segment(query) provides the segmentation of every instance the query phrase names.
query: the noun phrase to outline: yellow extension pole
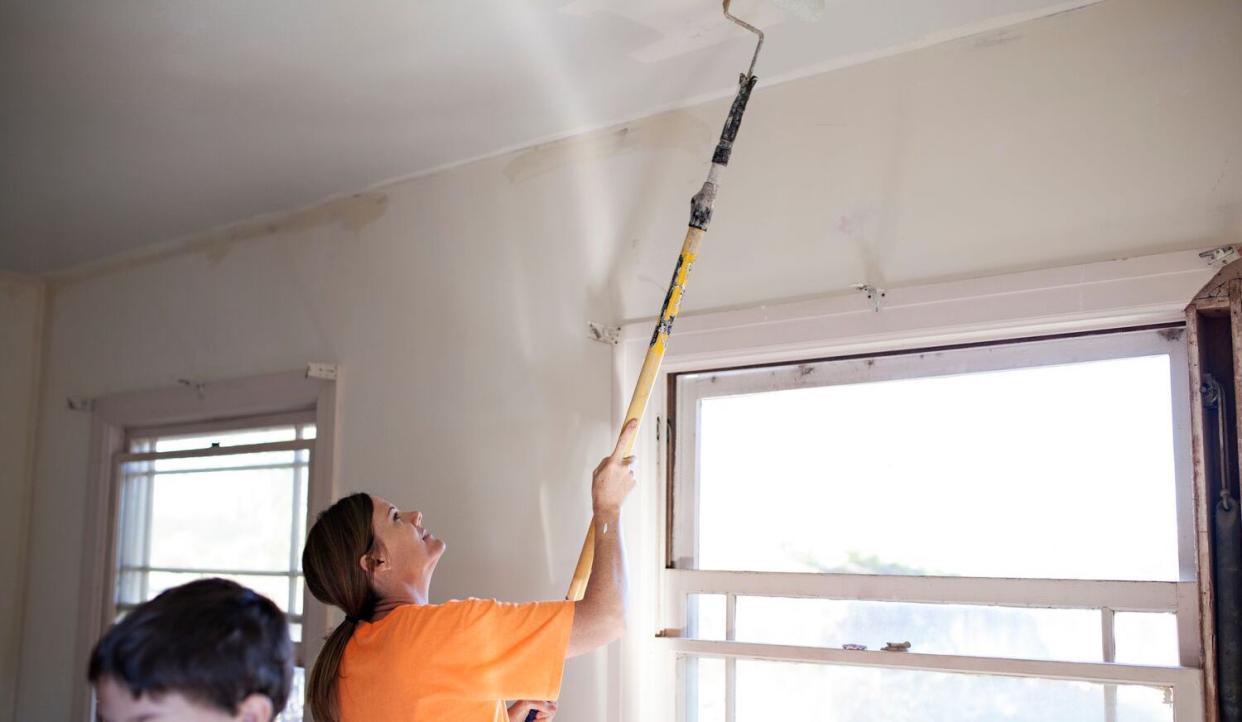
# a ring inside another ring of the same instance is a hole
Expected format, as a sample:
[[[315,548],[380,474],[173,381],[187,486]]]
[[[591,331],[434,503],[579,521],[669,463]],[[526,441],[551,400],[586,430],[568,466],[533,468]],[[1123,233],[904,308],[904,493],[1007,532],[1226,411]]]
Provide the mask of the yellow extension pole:
[[[621,427],[633,419],[642,419],[665,354],[672,323],[678,312],[686,281],[698,252],[698,248],[705,231],[693,226],[688,228],[670,288],[654,336],[647,353]],[[593,564],[594,540],[594,525],[590,524],[588,528],[566,599],[577,601],[583,597]],[[632,455],[637,433],[623,450],[623,457]]]
[[[700,190],[691,200],[691,219],[674,272],[622,425],[633,419],[642,419],[663,360],[674,321],[678,313],[689,274],[698,255],[699,246],[709,224],[720,175],[727,165],[746,104],[756,80],[752,73],[739,77],[739,87],[714,154],[708,177]],[[566,598],[575,601],[582,599],[591,573],[594,553],[594,524],[588,529]],[[635,433],[628,447],[623,450],[625,456],[632,455]]]

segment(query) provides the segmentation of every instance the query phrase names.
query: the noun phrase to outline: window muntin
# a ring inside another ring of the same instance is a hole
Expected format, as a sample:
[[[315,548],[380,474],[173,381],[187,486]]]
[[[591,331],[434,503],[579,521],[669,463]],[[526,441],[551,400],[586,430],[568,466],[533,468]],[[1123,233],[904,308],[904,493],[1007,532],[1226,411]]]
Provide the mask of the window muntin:
[[[136,446],[153,446],[152,450],[159,452],[169,452],[271,443],[295,440],[299,438],[313,438],[313,436],[299,435],[299,428],[295,425],[284,424],[271,427],[243,428],[204,433],[200,432],[162,435],[151,438],[139,438],[131,439],[131,450],[137,450]],[[302,430],[313,429],[313,425],[306,425]]]

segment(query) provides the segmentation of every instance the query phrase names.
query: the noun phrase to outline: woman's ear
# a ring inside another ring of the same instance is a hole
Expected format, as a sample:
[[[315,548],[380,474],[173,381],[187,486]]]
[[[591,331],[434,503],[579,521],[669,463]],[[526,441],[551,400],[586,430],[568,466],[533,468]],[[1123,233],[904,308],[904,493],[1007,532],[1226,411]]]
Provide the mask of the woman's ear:
[[[239,705],[237,715],[233,718],[238,722],[270,722],[274,719],[276,712],[273,708],[273,702],[265,695],[254,693],[245,698]]]

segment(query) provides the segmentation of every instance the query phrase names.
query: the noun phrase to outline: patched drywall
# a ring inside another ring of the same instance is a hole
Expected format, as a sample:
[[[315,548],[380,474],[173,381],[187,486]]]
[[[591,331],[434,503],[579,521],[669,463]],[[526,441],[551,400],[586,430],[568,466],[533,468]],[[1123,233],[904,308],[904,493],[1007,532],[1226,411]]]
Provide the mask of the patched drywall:
[[[511,153],[383,188],[352,223],[318,215],[247,226],[235,240],[217,233],[146,257],[133,256],[54,282],[41,417],[25,629],[41,641],[23,648],[19,709],[22,722],[66,720],[72,680],[81,672],[73,659],[81,539],[82,498],[90,418],[65,409],[64,397],[173,385],[180,378],[211,380],[298,368],[309,359],[342,363],[339,493],[366,488],[426,513],[429,526],[449,542],[432,596],[494,595],[515,600],[562,595],[588,518],[587,473],[609,446],[611,349],[587,339],[587,322],[650,316],[658,309],[687,223],[689,198],[701,183],[726,104],[713,102],[547,146]],[[1242,6],[1229,0],[1110,0],[1079,11],[873,63],[756,91],[685,301],[688,311],[847,291],[854,282],[894,285],[1239,241],[1242,200],[1242,83]],[[568,664],[561,719],[609,720],[619,696],[602,655]]]
[[[34,444],[34,414],[37,400],[45,284],[37,280],[0,273],[0,722],[16,721],[15,710],[22,608],[28,555],[26,544]]]

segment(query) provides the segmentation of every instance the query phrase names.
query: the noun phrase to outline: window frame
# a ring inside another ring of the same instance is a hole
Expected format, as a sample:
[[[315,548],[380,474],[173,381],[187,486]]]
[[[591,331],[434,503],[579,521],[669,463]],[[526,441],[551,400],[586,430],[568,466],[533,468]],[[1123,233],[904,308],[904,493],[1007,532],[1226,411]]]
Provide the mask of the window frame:
[[[126,430],[123,450],[114,454],[114,483],[119,487],[124,465],[132,462],[224,456],[275,451],[306,452],[306,460],[290,462],[293,467],[306,467],[307,495],[309,499],[309,482],[314,463],[315,438],[303,438],[303,427],[316,423],[314,410],[281,414],[234,418],[197,423],[149,427],[137,427]],[[166,452],[133,450],[135,442],[172,437],[289,426],[295,427],[295,440]],[[296,572],[298,561],[294,556],[299,545],[298,532],[305,532],[309,523],[309,507],[307,517],[299,521],[296,517],[301,481],[295,479],[294,505],[290,512],[295,515],[291,527],[291,553],[288,572],[259,572],[237,569],[170,569],[149,566],[127,568],[119,561],[113,565],[114,573],[126,570],[152,572],[170,571],[222,575],[246,575],[279,576],[287,579],[289,586],[287,603],[292,611],[297,581],[301,574]],[[136,608],[137,604],[117,604],[115,580],[111,594],[105,601],[105,614],[114,620],[118,613]],[[305,638],[294,643],[295,665],[306,666]],[[287,616],[291,625],[304,623],[305,602],[303,598],[303,613],[288,612]],[[117,531],[114,518],[114,538]],[[223,470],[236,470],[230,467]]]
[[[120,486],[118,482],[119,456],[126,454],[128,438],[159,429],[162,434],[258,425],[294,414],[317,425],[311,457],[307,495],[309,511],[325,508],[335,496],[337,419],[337,378],[310,374],[308,369],[205,383],[182,382],[179,386],[107,395],[90,401],[91,421],[85,528],[74,669],[85,670],[93,644],[114,620],[117,519]],[[328,631],[328,608],[304,591],[302,658],[314,660]],[[92,692],[83,674],[75,674],[72,719],[87,722],[92,719]]]
[[[1189,375],[1184,322],[1137,328],[919,349],[759,365],[669,373],[669,420],[673,433],[671,473],[666,474],[673,514],[666,541],[668,568],[682,568],[678,560],[695,557],[696,518],[680,511],[695,504],[698,492],[697,421],[695,410],[700,401],[710,398],[784,390],[942,376],[1167,354],[1170,360],[1169,369],[1173,434],[1179,581],[1196,581],[1196,562],[1193,508],[1189,393],[1184,381]]]
[[[655,718],[670,719],[681,709],[678,638],[686,622],[673,600],[677,588],[666,564],[669,525],[667,471],[672,462],[667,401],[669,375],[684,371],[900,351],[1184,322],[1186,305],[1218,270],[1195,249],[1059,267],[889,287],[877,311],[862,293],[844,291],[824,296],[685,313],[679,318],[636,443],[639,484],[627,506],[627,520],[623,532],[632,565],[630,618],[623,641],[606,663],[606,679],[620,703],[600,713],[609,722],[635,722]],[[616,435],[651,339],[651,320],[639,318],[623,323],[613,348],[612,431]],[[1196,537],[1200,545],[1197,597],[1180,603],[1198,605],[1201,639],[1209,651],[1213,640],[1209,568],[1201,547],[1209,528],[1203,526],[1204,481],[1197,461],[1194,480]],[[1203,721],[1214,722],[1215,700],[1211,658],[1187,666],[1185,686],[1198,685],[1204,692],[1198,703]],[[1180,383],[1194,394],[1197,382],[1188,377]]]
[[[736,367],[681,371],[668,374],[668,512],[664,580],[666,613],[683,618],[685,633],[667,637],[666,645],[679,656],[678,720],[692,720],[694,688],[693,660],[707,656],[725,659],[725,722],[734,721],[737,659],[820,663],[976,674],[985,673],[1105,683],[1158,684],[1173,688],[1175,722],[1202,719],[1202,693],[1197,667],[1202,654],[1198,604],[1190,424],[1189,371],[1184,322],[1130,329],[1107,329],[1093,332]],[[693,569],[698,537],[696,503],[698,488],[698,406],[703,399],[803,388],[1003,370],[1163,354],[1169,357],[1179,578],[1175,581],[1131,581],[918,576],[702,570]],[[736,599],[740,596],[800,597],[839,600],[1094,610],[1101,615],[1101,662],[1079,662],[873,651],[737,642],[734,638]],[[1115,612],[1172,612],[1177,616],[1179,668],[1115,664]],[[694,639],[694,616],[687,614],[689,594],[722,594],[725,599],[725,640]],[[1105,719],[1115,719],[1116,687],[1105,686]]]

